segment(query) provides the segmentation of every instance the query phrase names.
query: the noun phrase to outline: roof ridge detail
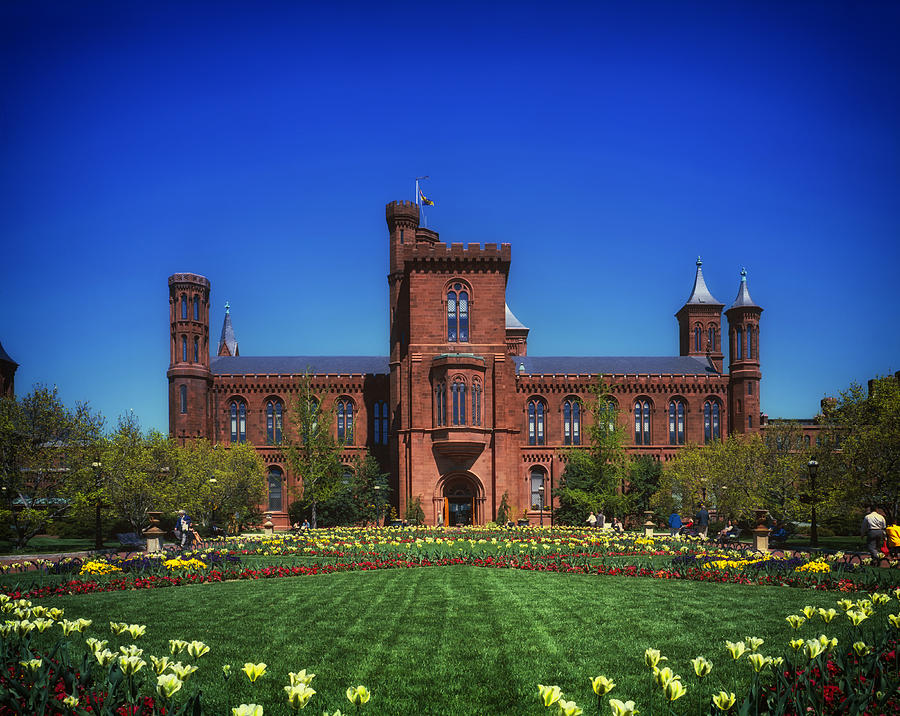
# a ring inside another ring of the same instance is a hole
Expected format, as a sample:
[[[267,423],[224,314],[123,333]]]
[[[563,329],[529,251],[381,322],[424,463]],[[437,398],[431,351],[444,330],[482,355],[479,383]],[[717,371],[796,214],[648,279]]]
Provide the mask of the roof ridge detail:
[[[706,284],[702,271],[702,259],[698,256],[696,263],[697,268],[696,270],[695,279],[690,297],[686,300],[686,305],[694,304],[715,305],[723,306],[723,304],[713,297]]]

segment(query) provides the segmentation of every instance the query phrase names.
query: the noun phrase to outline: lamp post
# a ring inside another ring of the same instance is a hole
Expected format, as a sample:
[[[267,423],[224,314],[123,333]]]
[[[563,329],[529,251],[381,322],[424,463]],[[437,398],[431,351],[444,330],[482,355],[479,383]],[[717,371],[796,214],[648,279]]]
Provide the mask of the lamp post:
[[[374,489],[374,497],[376,513],[376,526],[379,526],[380,521],[381,517],[380,510],[380,486],[376,484],[373,489]]]
[[[540,526],[543,527],[543,522],[544,500],[544,491],[545,489],[543,483],[538,487],[538,491],[540,496]]]
[[[809,496],[811,504],[810,542],[812,546],[818,546],[818,538],[816,512],[817,493],[816,488],[816,480],[818,468],[818,462],[811,458],[807,463],[809,479]]]
[[[102,465],[100,461],[96,461],[91,464],[95,474],[95,488],[97,491],[97,496],[95,504],[95,549],[99,550],[103,548],[102,528],[100,491],[101,487],[101,471]]]

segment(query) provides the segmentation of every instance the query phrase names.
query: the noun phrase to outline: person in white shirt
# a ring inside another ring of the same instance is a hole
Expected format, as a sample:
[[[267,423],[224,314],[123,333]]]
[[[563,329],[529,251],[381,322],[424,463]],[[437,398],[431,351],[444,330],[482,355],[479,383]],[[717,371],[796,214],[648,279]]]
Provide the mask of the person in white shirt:
[[[876,562],[880,561],[883,556],[881,552],[881,548],[885,539],[885,532],[887,525],[886,521],[879,509],[871,508],[863,519],[861,527],[861,533],[867,540],[867,548],[872,557]]]

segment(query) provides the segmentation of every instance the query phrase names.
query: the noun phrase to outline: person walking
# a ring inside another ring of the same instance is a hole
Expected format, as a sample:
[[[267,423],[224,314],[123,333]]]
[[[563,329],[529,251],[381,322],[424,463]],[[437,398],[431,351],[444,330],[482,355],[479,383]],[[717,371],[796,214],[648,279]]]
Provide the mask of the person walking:
[[[597,520],[595,513],[591,511],[586,521],[590,528],[595,528]]]
[[[192,538],[191,531],[191,521],[185,510],[182,509],[178,511],[178,517],[175,526],[174,531],[176,539],[181,547],[184,548],[186,544],[190,544]]]
[[[669,518],[670,537],[678,536],[679,532],[683,525],[680,515],[676,512],[673,511]]]
[[[887,525],[886,521],[880,510],[876,508],[871,508],[863,519],[861,527],[861,533],[867,540],[867,548],[872,558],[877,564],[883,556],[881,552],[881,548],[885,539],[885,532]]]
[[[697,531],[697,535],[706,540],[708,536],[709,516],[708,510],[702,502],[698,511],[695,517],[695,523]]]

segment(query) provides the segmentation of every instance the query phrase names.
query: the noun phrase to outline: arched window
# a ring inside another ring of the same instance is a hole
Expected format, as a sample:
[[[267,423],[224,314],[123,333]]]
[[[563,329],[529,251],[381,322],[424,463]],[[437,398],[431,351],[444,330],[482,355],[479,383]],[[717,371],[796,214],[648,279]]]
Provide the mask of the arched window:
[[[694,341],[695,345],[694,348],[695,352],[700,352],[702,349],[701,345],[702,329],[699,324],[694,327]]]
[[[548,503],[546,501],[549,496],[545,494],[546,490],[545,479],[545,472],[541,469],[535,468],[530,471],[530,481],[531,509],[537,510]]]
[[[679,399],[675,399],[670,402],[669,407],[669,445],[685,445],[685,405],[683,401]]]
[[[461,283],[454,283],[447,294],[447,334],[449,342],[469,342],[469,294],[466,286]]]
[[[734,360],[741,360],[743,356],[743,332],[741,328],[737,328],[735,334],[735,353]]]
[[[721,439],[720,416],[720,408],[718,402],[710,400],[704,402],[704,439],[706,443]]]
[[[460,379],[458,378],[453,381],[451,388],[452,396],[452,425],[466,425],[466,399],[467,385]]]
[[[272,445],[282,443],[283,419],[283,407],[281,402],[277,400],[271,399],[266,402],[266,434],[267,444]]]
[[[339,398],[337,402],[337,437],[339,441],[345,444],[352,444],[353,440],[353,402],[348,398]]]
[[[480,381],[474,378],[472,388],[472,424],[479,427],[482,423],[481,415],[482,407],[481,403],[482,399],[482,386]]]
[[[716,350],[716,326],[710,325],[708,331],[708,346],[710,351],[713,352]]]
[[[183,384],[180,387],[180,411],[183,415],[187,413],[187,386]]]
[[[597,419],[600,426],[604,433],[609,434],[613,433],[616,429],[618,410],[617,404],[612,400],[607,399],[603,405],[602,410]]]
[[[242,444],[246,442],[246,404],[242,401],[236,400],[232,400],[229,407],[230,415],[230,442],[233,444]]]
[[[528,402],[528,437],[529,445],[545,445],[545,405],[541,400],[533,399]]]
[[[651,445],[650,405],[648,400],[644,399],[640,399],[634,403],[635,437],[635,445]]]
[[[580,418],[581,404],[579,399],[571,398],[564,401],[563,410],[564,445],[580,445]]]
[[[373,407],[373,434],[374,444],[379,445],[386,445],[388,442],[388,410],[387,403],[383,401],[377,401]]]
[[[193,318],[195,321],[199,321],[199,297],[195,295],[193,298]]]
[[[271,466],[268,472],[268,510],[271,512],[278,512],[282,511],[282,486],[283,472],[279,467]]]
[[[446,413],[446,388],[444,383],[438,383],[435,388],[435,418],[437,426],[443,426],[447,424]]]
[[[746,332],[747,352],[747,359],[754,359],[754,326],[747,326]]]
[[[182,336],[182,362],[188,362],[188,345],[186,336]]]
[[[181,294],[181,317],[184,321],[188,318],[187,298],[186,294]]]
[[[199,352],[199,337],[194,337],[193,341],[193,345],[194,363],[200,363]]]

